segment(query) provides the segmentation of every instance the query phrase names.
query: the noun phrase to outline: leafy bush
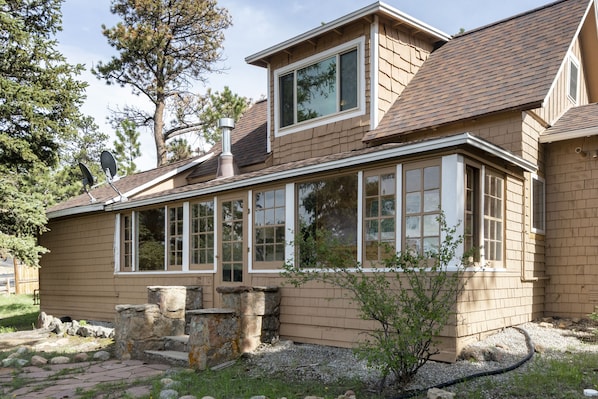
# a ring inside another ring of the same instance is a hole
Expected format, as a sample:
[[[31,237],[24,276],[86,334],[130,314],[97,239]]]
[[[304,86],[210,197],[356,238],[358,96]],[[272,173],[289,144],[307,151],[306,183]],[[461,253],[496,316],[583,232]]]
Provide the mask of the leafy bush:
[[[433,356],[439,353],[437,337],[456,312],[456,300],[463,290],[467,280],[465,273],[469,254],[465,254],[459,262],[456,252],[463,242],[463,237],[456,237],[456,227],[448,228],[444,216],[440,215],[439,222],[443,238],[438,249],[421,254],[413,250],[407,250],[397,253],[393,250],[386,251],[388,257],[381,265],[366,269],[324,232],[318,232],[313,240],[302,240],[299,245],[313,246],[318,255],[317,266],[308,269],[292,264],[285,264],[283,275],[288,283],[298,287],[310,281],[326,283],[346,290],[348,297],[358,305],[362,319],[377,321],[377,328],[366,333],[369,338],[358,344],[356,351],[358,357],[366,360],[370,366],[379,368],[383,376],[382,386],[389,375],[393,375],[397,383],[403,385],[412,380],[418,370]]]

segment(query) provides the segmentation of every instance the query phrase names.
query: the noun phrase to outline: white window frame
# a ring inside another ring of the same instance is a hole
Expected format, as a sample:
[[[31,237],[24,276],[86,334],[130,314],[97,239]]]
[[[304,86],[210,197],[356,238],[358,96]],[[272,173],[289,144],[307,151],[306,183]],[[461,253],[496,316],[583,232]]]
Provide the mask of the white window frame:
[[[366,114],[365,113],[365,86],[365,37],[360,37],[336,47],[281,68],[274,71],[274,133],[275,137],[279,137],[323,125]],[[357,73],[358,77],[357,92],[357,107],[346,111],[342,111],[328,115],[293,124],[282,128],[280,126],[280,98],[279,94],[280,86],[279,80],[281,76],[321,61],[354,48],[357,48]]]
[[[575,56],[574,54],[570,54],[568,58],[567,75],[567,96],[570,101],[577,105],[579,100],[580,86],[580,77],[581,73],[579,60]],[[577,71],[576,82],[576,91],[573,97],[571,94],[571,80],[572,66],[576,66],[575,67]]]
[[[539,234],[545,234],[546,228],[546,194],[545,179],[542,178],[535,174],[531,174],[531,185],[530,189],[531,193],[530,200],[530,224],[532,233]],[[536,181],[541,183],[541,191],[543,206],[542,204],[541,228],[535,226],[535,211],[534,207],[535,203],[535,194],[536,196],[535,183]]]

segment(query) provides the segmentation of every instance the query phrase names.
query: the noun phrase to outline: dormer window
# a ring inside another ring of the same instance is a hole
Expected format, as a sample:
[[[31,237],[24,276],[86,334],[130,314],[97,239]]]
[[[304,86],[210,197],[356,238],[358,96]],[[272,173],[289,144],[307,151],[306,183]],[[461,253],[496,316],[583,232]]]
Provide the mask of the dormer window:
[[[363,39],[358,39],[315,56],[281,69],[275,72],[276,112],[276,125],[277,135],[287,134],[297,130],[325,123],[330,123],[332,118],[338,117],[343,119],[354,116],[355,112],[362,113],[364,100],[361,92],[363,85]]]
[[[576,58],[571,54],[569,58],[568,81],[568,97],[573,103],[577,104],[578,100],[579,78],[579,63]]]

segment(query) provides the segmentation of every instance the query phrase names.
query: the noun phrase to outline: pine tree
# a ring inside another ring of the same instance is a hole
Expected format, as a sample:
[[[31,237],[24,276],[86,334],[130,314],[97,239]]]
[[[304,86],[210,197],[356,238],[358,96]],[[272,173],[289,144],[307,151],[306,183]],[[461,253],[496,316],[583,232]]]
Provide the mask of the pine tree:
[[[50,198],[48,182],[39,177],[48,176],[50,168],[58,164],[60,142],[72,140],[75,136],[80,114],[78,109],[82,102],[85,84],[75,79],[83,66],[68,64],[57,50],[56,34],[61,28],[60,0],[0,0],[0,193],[0,255],[11,255],[30,265],[38,265],[40,254],[46,250],[37,244],[36,237],[45,230],[45,206]]]
[[[141,155],[141,152],[139,138],[140,134],[136,129],[136,124],[132,121],[128,119],[120,121],[120,125],[115,132],[117,139],[113,142],[114,150],[114,156],[119,166],[119,170],[124,174],[129,175],[137,172],[137,167],[134,161]]]

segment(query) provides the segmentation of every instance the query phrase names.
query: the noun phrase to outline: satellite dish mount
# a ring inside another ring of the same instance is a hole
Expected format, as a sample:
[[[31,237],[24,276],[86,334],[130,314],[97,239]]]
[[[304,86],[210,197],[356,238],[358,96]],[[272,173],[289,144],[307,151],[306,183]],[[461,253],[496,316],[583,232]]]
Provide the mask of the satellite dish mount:
[[[113,181],[116,181],[115,177],[117,173],[117,166],[116,161],[113,155],[108,151],[103,151],[100,157],[101,165],[102,169],[105,174],[108,183],[116,193],[118,193],[120,197],[120,201],[125,201],[128,199],[114,186]]]
[[[83,176],[82,181],[83,187],[85,191],[90,198],[90,202],[93,203],[97,202],[96,201],[96,197],[95,199],[93,196],[88,189],[88,185],[89,186],[90,190],[94,183],[94,178],[87,166],[80,162],[79,163],[79,167],[81,171]]]

